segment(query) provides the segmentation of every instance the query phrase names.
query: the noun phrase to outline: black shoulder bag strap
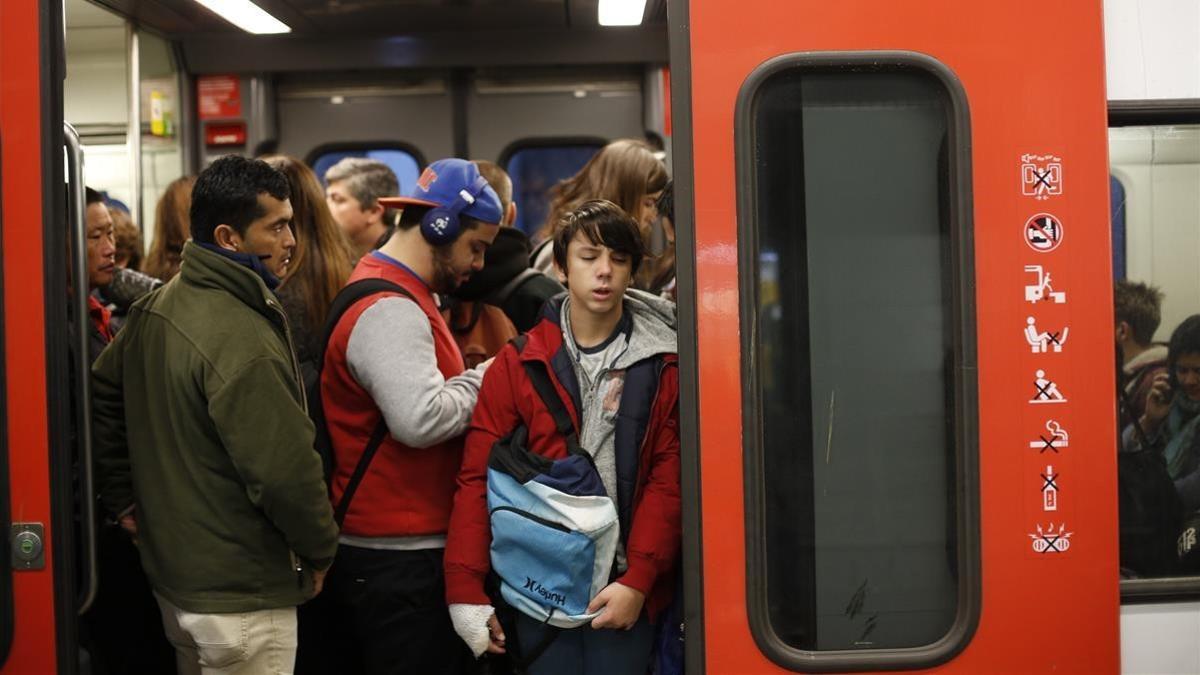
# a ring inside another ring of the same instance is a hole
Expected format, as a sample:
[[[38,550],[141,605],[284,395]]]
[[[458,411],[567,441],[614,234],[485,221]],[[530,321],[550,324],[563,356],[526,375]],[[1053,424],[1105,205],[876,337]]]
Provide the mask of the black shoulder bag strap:
[[[325,350],[339,321],[346,311],[358,301],[371,295],[383,292],[393,292],[403,295],[416,302],[416,300],[408,290],[393,282],[379,278],[371,278],[353,282],[342,289],[335,298],[327,315],[324,337],[321,352],[318,356],[318,367],[323,370]],[[382,416],[374,429],[335,509],[334,518],[338,526],[342,525],[352,499],[363,479],[372,460],[387,435],[386,420]],[[321,422],[324,427],[323,401],[317,401],[321,406]],[[321,433],[328,433],[327,426]]]
[[[554,419],[558,432],[565,437],[568,451],[571,455],[581,455],[591,459],[590,455],[580,446],[577,433],[569,414],[549,377],[544,365],[540,362],[524,361],[523,366],[532,384]]]
[[[592,457],[585,452],[579,444],[577,432],[562,400],[555,389],[546,369],[541,361],[523,361],[523,366],[539,397],[544,403],[554,419],[558,432],[566,438],[568,452],[572,455],[581,455],[592,461]],[[543,625],[548,631],[528,652],[520,652],[516,622],[511,626],[509,643],[513,648],[513,663],[518,673],[527,673],[528,667],[540,657],[562,633],[562,629],[549,625],[549,621],[553,614],[553,609]],[[510,340],[520,354],[527,341],[527,334],[522,334]]]

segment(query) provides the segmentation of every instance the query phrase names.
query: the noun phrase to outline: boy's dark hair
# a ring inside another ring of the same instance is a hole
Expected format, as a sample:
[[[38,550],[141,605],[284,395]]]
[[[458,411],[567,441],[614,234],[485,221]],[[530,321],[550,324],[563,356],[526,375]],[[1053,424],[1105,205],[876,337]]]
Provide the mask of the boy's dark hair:
[[[104,203],[104,198],[99,192],[89,187],[85,187],[85,206],[89,206],[98,203]]]
[[[265,193],[280,201],[290,198],[289,185],[285,176],[264,162],[229,154],[215,161],[199,175],[193,188],[190,212],[190,229],[193,240],[199,243],[214,243],[213,234],[216,227],[221,224],[229,225],[243,236],[250,223],[264,215],[258,201],[258,195]]]
[[[592,244],[605,246],[614,251],[628,255],[631,259],[631,274],[635,275],[646,252],[644,243],[637,222],[617,205],[607,200],[591,200],[564,214],[560,220],[558,229],[553,240],[553,254],[555,262],[565,274],[567,267],[567,253],[569,244],[580,231]]]
[[[1114,291],[1115,319],[1118,322],[1124,321],[1132,328],[1134,341],[1140,345],[1149,345],[1161,321],[1161,303],[1164,295],[1158,288],[1139,282],[1121,280],[1116,283]]]

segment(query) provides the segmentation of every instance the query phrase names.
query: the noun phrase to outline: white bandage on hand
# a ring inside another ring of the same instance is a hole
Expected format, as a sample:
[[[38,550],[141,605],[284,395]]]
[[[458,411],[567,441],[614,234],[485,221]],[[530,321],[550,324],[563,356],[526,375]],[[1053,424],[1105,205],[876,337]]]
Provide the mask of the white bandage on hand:
[[[494,608],[490,605],[458,604],[450,604],[448,608],[454,630],[466,644],[477,659],[486,651],[490,641],[488,621],[495,612]]]

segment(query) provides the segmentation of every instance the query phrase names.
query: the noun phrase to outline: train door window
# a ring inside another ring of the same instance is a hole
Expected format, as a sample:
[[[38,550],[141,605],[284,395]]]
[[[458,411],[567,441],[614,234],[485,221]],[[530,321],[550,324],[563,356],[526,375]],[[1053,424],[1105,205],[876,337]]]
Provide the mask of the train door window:
[[[184,174],[183,144],[180,129],[179,65],[168,41],[145,30],[138,30],[139,79],[140,83],[139,99],[141,135],[140,139],[141,165],[141,212],[136,211],[136,204],[131,204],[132,214],[144,233],[151,232],[156,206],[170,184]],[[147,235],[145,244],[151,243]]]
[[[737,148],[741,250],[749,605],[752,627],[760,647],[774,660],[799,671],[923,667],[946,660],[969,639],[978,616],[977,435],[966,97],[953,74],[929,57],[908,53],[881,55],[795,55],[771,60],[749,77],[739,99]]]
[[[102,7],[82,0],[74,0],[65,5],[65,36],[66,80],[63,87],[64,117],[80,134],[84,150],[88,185],[119,202],[130,212],[136,211],[136,162],[131,158],[128,134],[130,127],[129,85],[131,66],[129,55],[130,30],[124,19]]]
[[[324,176],[326,171],[340,160],[349,157],[361,157],[377,160],[387,165],[396,175],[399,182],[401,193],[405,193],[415,185],[421,171],[425,165],[425,160],[421,152],[411,145],[394,143],[357,143],[355,144],[343,144],[323,145],[310,152],[306,161],[313,169],[324,185]]]
[[[556,139],[526,139],[512,144],[502,152],[499,162],[509,174],[513,183],[513,200],[519,205],[515,227],[530,235],[536,234],[546,221],[552,196],[551,191],[557,183],[576,174],[607,143],[601,138],[560,138]]]
[[[1197,544],[1200,516],[1200,375],[1195,368],[1200,365],[1200,268],[1195,263],[1200,244],[1200,104],[1185,110],[1161,110],[1154,107],[1114,105],[1110,112],[1109,148],[1111,175],[1122,184],[1120,209],[1124,226],[1124,240],[1114,239],[1114,269],[1119,273],[1115,291],[1114,318],[1120,370],[1118,449],[1120,550],[1122,596],[1126,599],[1200,595],[1200,548]]]

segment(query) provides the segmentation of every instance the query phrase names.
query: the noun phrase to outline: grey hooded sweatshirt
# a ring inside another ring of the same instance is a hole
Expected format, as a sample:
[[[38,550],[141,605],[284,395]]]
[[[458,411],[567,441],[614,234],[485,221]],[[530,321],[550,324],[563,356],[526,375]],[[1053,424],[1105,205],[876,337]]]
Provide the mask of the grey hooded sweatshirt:
[[[565,298],[561,311],[561,322],[564,344],[571,357],[580,390],[580,445],[591,454],[605,489],[614,502],[618,501],[615,453],[615,424],[627,369],[638,362],[660,354],[676,354],[677,348],[675,303],[637,289],[628,289],[624,296],[624,313],[613,337],[597,348],[583,350],[576,344],[570,325],[570,297]],[[617,571],[625,571],[626,563],[623,547],[619,547],[617,555]]]

